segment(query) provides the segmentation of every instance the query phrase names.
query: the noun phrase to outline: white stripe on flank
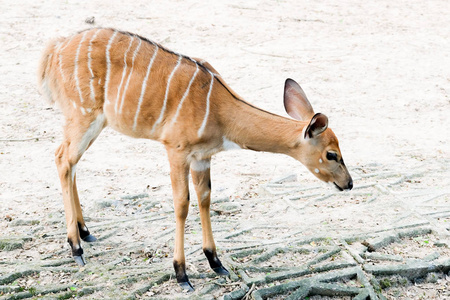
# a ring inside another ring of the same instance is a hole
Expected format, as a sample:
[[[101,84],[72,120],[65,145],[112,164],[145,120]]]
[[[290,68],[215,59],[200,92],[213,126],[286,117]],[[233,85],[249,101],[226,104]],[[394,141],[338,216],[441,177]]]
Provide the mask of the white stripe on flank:
[[[101,29],[97,29],[93,36],[91,38],[89,42],[88,53],[88,69],[90,73],[91,77],[90,78],[90,97],[93,103],[94,101],[95,103],[95,92],[93,84],[94,78],[94,74],[92,68],[92,58],[91,54],[92,50],[92,45],[93,41],[97,36]]]
[[[78,63],[80,50],[83,42],[84,42],[86,35],[87,31],[86,30],[83,34],[79,44],[77,48],[74,63],[74,73],[76,88],[77,88],[81,104],[82,103],[85,102],[84,101],[80,85],[78,74]]]
[[[61,48],[60,47],[59,54],[59,69],[64,83],[66,81],[65,78],[64,71],[63,73],[62,60],[62,53],[65,49],[70,43],[72,41],[73,37],[71,37],[67,42],[65,46]],[[62,45],[63,44],[59,45],[62,46]]]
[[[130,36],[130,42],[128,47],[124,55],[124,66],[120,83],[117,90],[117,96],[115,106],[115,113],[117,114],[119,98],[120,98],[120,92],[124,79],[126,75],[127,69],[127,63],[126,58],[127,60],[127,55],[132,45],[133,41],[134,40],[132,36]]]
[[[110,102],[108,98],[108,87],[110,76],[111,69],[110,50],[112,43],[115,38],[117,34],[117,31],[114,31],[114,33],[109,40],[106,49],[106,58],[107,70],[105,82],[105,89],[104,87],[105,93],[104,97],[105,103],[105,104],[109,104]]]
[[[172,120],[172,124],[174,124],[175,123],[180,111],[183,104],[189,93],[190,88],[196,77],[199,70],[198,64],[196,62],[196,70],[193,75],[184,94],[181,99],[176,112]]]
[[[205,68],[215,76],[217,77],[221,77],[220,74],[212,72],[212,70],[211,70],[206,66],[203,64],[208,62],[207,61],[203,59],[199,62],[198,63]],[[196,62],[195,60],[191,59],[192,61]]]
[[[159,117],[153,125],[151,132],[151,134],[153,134],[158,124],[159,125],[160,124],[164,116],[167,104],[168,97],[170,86],[171,81],[176,71],[180,65],[182,58],[182,56],[178,56],[177,64],[176,65],[169,76],[168,79],[166,87],[165,95],[163,104]]]
[[[209,114],[210,108],[210,98],[213,86],[214,81],[214,77],[213,73],[208,70],[211,76],[211,81],[209,89],[206,100],[206,109],[205,116],[201,125],[201,126],[198,131],[198,137],[201,137],[205,129]]]
[[[146,74],[143,81],[141,91],[135,116],[134,121],[133,127],[133,131],[135,131],[137,126],[137,121],[144,96],[148,79],[152,65],[154,61],[157,54],[159,48],[158,47],[156,44],[153,44],[155,47],[153,55],[151,59],[147,68]]]
[[[134,67],[134,63],[137,55],[142,43],[142,41],[139,37],[139,43],[135,50],[133,55],[131,69],[129,74],[128,75],[127,81],[123,91],[122,96],[119,112],[121,114],[122,112],[124,100],[126,93]]]

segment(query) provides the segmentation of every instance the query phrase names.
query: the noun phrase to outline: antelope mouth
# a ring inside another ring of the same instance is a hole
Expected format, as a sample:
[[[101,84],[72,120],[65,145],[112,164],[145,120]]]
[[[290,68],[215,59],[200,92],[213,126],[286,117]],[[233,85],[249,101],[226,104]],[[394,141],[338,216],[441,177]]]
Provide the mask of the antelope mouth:
[[[344,189],[342,188],[334,182],[333,183],[338,190],[340,191],[344,191]]]
[[[347,190],[348,191],[352,190],[353,186],[353,181],[351,178],[350,180],[346,186],[344,187],[339,186],[336,182],[332,182],[339,191],[343,191]]]

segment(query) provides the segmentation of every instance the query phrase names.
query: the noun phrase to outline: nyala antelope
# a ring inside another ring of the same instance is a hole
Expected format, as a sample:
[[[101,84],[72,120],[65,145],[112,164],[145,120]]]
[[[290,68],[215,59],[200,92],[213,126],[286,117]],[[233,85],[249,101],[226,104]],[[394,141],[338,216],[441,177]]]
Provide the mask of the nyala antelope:
[[[324,114],[314,113],[313,109],[301,87],[292,79],[286,79],[284,93],[284,104],[286,111],[293,119],[282,117],[265,111],[246,102],[229,87],[214,68],[207,62],[172,52],[149,40],[135,34],[102,28],[97,28],[80,32],[70,37],[57,39],[49,43],[42,56],[38,75],[40,88],[52,104],[57,103],[66,119],[63,142],[56,150],[55,159],[61,184],[67,225],[67,235],[74,259],[82,267],[85,263],[81,241],[91,242],[96,240],[87,227],[83,218],[76,183],[76,166],[82,155],[92,144],[104,128],[108,126],[131,137],[157,140],[164,144],[169,160],[176,224],[173,264],[178,282],[184,289],[193,290],[186,273],[184,247],[184,229],[189,207],[189,172],[192,177],[198,200],[202,227],[203,249],[211,267],[217,274],[226,275],[230,274],[218,258],[210,222],[210,200],[211,194],[210,163],[212,155],[221,151],[238,148],[286,154],[301,162],[320,180],[332,183],[340,190],[352,189],[353,183],[342,158],[337,139],[332,130],[328,128],[328,119]]]

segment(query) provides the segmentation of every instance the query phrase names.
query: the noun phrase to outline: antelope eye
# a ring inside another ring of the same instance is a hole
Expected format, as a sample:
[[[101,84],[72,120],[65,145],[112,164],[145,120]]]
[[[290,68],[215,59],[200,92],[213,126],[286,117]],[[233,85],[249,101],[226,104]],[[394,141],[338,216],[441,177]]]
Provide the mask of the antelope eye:
[[[333,152],[327,152],[326,156],[327,160],[333,160],[337,162],[337,153]]]

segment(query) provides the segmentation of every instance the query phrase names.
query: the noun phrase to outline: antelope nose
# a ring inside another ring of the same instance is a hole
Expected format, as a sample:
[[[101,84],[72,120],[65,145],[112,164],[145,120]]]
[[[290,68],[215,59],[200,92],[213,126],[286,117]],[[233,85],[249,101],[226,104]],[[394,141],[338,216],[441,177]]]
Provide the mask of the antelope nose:
[[[353,181],[351,178],[348,184],[348,190],[351,190],[353,187]]]

